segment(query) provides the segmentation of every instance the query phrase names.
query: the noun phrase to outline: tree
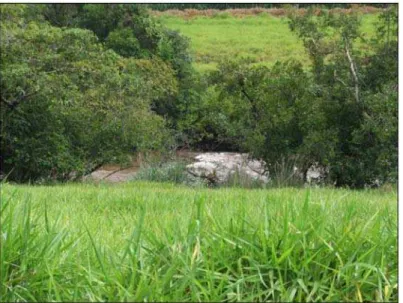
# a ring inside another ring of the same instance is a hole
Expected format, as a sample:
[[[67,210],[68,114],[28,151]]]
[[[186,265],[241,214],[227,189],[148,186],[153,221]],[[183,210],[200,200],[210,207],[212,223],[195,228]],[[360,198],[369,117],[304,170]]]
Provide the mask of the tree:
[[[200,100],[201,89],[197,83],[199,78],[192,66],[192,59],[189,53],[189,40],[175,31],[166,29],[147,13],[145,6],[136,4],[86,4],[77,7],[77,15],[72,25],[91,30],[96,34],[100,41],[105,43],[106,47],[112,49],[121,56],[128,58],[144,59],[159,58],[172,66],[179,86],[177,94],[161,98],[156,96],[153,100],[152,110],[167,120],[171,128],[178,134],[187,133],[192,123],[190,117],[193,112],[197,111]],[[53,4],[49,5],[54,12]]]
[[[225,135],[227,139],[231,138],[233,143],[243,150],[249,152],[254,156],[265,160],[268,165],[272,165],[282,158],[290,158],[296,155],[303,142],[302,122],[300,118],[305,105],[303,101],[310,85],[310,78],[303,69],[301,64],[293,61],[283,63],[277,62],[272,68],[262,67],[252,67],[234,62],[221,65],[218,70],[212,76],[212,81],[221,85],[216,85],[216,89],[219,93],[217,100],[218,104],[223,104],[223,100],[228,100],[232,103],[226,115],[230,118]],[[302,161],[300,165],[306,165]]]
[[[313,64],[308,72],[297,62],[276,63],[272,68],[260,67],[251,67],[241,62],[225,62],[210,77],[211,87],[208,91],[209,101],[201,106],[200,116],[194,125],[201,140],[212,140],[216,145],[235,146],[240,150],[250,152],[253,156],[265,160],[269,167],[283,158],[297,164],[305,175],[310,166],[315,163],[328,167],[330,179],[338,186],[360,187],[387,182],[395,182],[397,173],[397,18],[396,6],[392,6],[381,14],[378,29],[379,35],[371,41],[366,41],[361,33],[359,16],[323,11],[320,16],[316,16],[312,7],[306,15],[291,14],[290,27],[301,38]],[[358,46],[358,41],[367,45],[364,52]]]
[[[106,50],[91,31],[74,28],[57,28],[44,23],[31,21],[26,23],[24,17],[27,7],[16,5],[2,5],[1,35],[7,39],[1,39],[1,154],[4,161],[2,171],[10,174],[11,179],[23,181],[44,178],[64,180],[70,178],[72,171],[78,176],[88,172],[105,163],[120,160],[136,146],[138,150],[159,149],[169,142],[170,136],[163,119],[150,110],[153,98],[177,93],[177,84],[172,68],[161,60],[137,60],[133,58],[123,58],[111,50]]]
[[[325,11],[321,17],[314,17],[311,10],[306,16],[291,15],[290,27],[302,40],[312,60],[312,73],[314,77],[314,102],[318,104],[318,110],[323,118],[320,124],[307,125],[304,147],[306,153],[321,163],[330,167],[330,174],[337,184],[359,187],[378,181],[383,182],[390,181],[397,164],[397,100],[393,87],[397,87],[397,53],[393,46],[397,46],[396,26],[394,8],[392,8],[381,15],[381,24],[378,32],[384,33],[372,42],[373,55],[365,54],[358,49],[356,41],[363,38],[359,30],[360,21],[357,15],[335,14]],[[326,142],[328,153],[318,155],[314,152],[320,140]],[[378,77],[379,73],[386,77]],[[382,129],[388,134],[382,134]],[[386,51],[389,56],[385,56]]]

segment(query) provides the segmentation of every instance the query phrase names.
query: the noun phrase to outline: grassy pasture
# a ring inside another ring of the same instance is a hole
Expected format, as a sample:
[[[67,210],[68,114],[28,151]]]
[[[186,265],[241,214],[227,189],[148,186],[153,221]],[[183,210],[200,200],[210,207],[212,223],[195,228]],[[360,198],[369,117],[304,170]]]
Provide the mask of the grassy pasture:
[[[373,190],[357,191],[338,189],[296,189],[290,188],[263,190],[190,188],[164,183],[131,182],[126,184],[110,185],[75,184],[51,186],[30,186],[1,184],[1,278],[0,301],[273,301],[397,301],[397,192]]]
[[[283,16],[277,17],[264,13],[257,15],[246,15],[242,17],[238,17],[225,13],[209,16],[198,16],[190,18],[161,13],[157,17],[162,24],[173,30],[177,30],[190,39],[191,50],[193,54],[196,68],[201,72],[213,70],[221,60],[240,58],[246,58],[253,64],[270,66],[276,62],[291,59],[299,60],[304,64],[309,66],[309,57],[305,51],[302,43],[296,35],[289,30],[287,18]],[[362,31],[367,39],[373,36],[375,29],[374,25],[377,21],[378,14],[361,14],[362,22]],[[357,42],[357,47],[362,47],[366,44]]]

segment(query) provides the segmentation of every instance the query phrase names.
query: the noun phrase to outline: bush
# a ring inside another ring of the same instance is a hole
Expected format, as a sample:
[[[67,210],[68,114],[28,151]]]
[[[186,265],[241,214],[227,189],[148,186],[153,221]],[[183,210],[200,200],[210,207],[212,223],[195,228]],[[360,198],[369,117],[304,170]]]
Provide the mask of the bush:
[[[173,161],[175,162],[159,163],[149,163],[142,166],[135,176],[134,180],[139,180],[159,182],[169,182],[178,184],[187,182],[186,163],[182,161]]]
[[[280,160],[273,163],[269,166],[270,176],[270,185],[274,187],[302,187],[305,183],[305,177],[302,171],[297,167],[300,167],[301,162],[299,161],[297,157],[287,159],[283,157]]]
[[[224,184],[220,184],[219,187],[227,187],[246,188],[252,189],[259,188],[265,188],[269,187],[269,185],[246,174],[244,174],[238,171],[236,171],[236,172],[230,175],[229,174],[228,180]]]

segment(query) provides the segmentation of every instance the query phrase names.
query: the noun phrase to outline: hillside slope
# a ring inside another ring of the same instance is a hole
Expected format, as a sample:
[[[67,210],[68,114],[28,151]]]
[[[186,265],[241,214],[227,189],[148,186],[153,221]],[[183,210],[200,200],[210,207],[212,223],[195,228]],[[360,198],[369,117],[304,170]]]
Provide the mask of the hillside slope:
[[[213,70],[221,60],[243,58],[250,60],[251,64],[257,64],[270,66],[277,61],[283,61],[289,59],[296,59],[308,65],[309,59],[301,42],[296,35],[291,32],[288,26],[288,19],[283,16],[276,17],[265,13],[255,15],[233,16],[225,12],[209,16],[197,16],[190,18],[185,15],[176,16],[168,13],[156,15],[158,19],[164,25],[171,29],[177,30],[190,39],[196,68],[200,71]],[[377,14],[362,14],[362,30],[369,39],[374,33],[374,26],[377,21]]]

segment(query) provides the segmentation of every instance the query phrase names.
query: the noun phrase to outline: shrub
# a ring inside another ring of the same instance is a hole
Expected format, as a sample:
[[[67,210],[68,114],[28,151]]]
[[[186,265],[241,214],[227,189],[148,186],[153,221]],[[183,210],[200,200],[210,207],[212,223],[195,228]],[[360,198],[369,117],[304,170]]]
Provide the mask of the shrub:
[[[223,184],[220,185],[220,187],[228,187],[247,188],[266,188],[270,185],[264,183],[264,182],[252,177],[237,170],[233,173],[228,176],[228,181]]]
[[[184,162],[174,161],[176,162],[158,163],[151,163],[143,165],[137,173],[134,180],[139,180],[159,182],[185,183],[186,179],[186,163]]]

